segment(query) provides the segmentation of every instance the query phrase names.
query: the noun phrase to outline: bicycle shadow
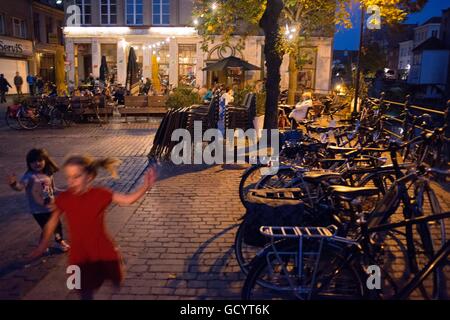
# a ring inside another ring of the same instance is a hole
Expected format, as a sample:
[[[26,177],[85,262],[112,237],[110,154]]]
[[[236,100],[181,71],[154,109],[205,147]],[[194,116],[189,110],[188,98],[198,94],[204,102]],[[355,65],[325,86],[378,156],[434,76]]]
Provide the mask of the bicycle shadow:
[[[231,245],[224,253],[217,256],[212,264],[206,267],[207,269],[202,271],[200,267],[205,267],[200,263],[203,255],[207,252],[208,247],[217,240],[225,235],[232,230],[236,228],[239,224],[233,224],[221,231],[202,243],[194,253],[193,255],[188,258],[184,266],[184,271],[181,275],[177,275],[177,279],[170,279],[168,282],[168,287],[176,288],[185,281],[187,282],[187,288],[194,288],[201,289],[203,292],[195,298],[199,300],[214,299],[235,299],[239,298],[239,293],[233,292],[232,283],[243,280],[243,274],[239,271],[226,271],[227,267],[229,267],[230,261],[233,257],[234,249]],[[190,281],[197,281],[196,279],[203,279],[207,283],[211,281],[216,281],[221,282],[219,286],[208,287],[208,286],[199,288],[194,286],[190,286]],[[192,280],[190,280],[193,273],[197,276]],[[218,291],[220,291],[218,296]]]
[[[415,273],[412,271],[408,256],[408,251],[406,243],[406,235],[402,232],[396,231],[398,232],[389,232],[388,235],[389,239],[384,239],[384,241],[388,242],[388,248],[387,253],[385,250],[385,256],[388,255],[388,259],[384,259],[383,263],[386,271],[391,275],[393,275],[393,279],[398,286],[398,288],[401,288],[411,280]],[[433,277],[431,276],[423,282],[424,283],[415,290],[411,298],[415,295],[415,298],[426,299],[431,298],[431,289],[433,285],[431,281]],[[419,263],[419,270],[427,264],[429,260],[425,256],[424,252],[420,252],[422,248],[416,248],[416,257]],[[441,276],[445,279],[441,282],[440,293],[441,291],[441,296],[448,297],[447,283],[448,273],[443,269]],[[399,269],[400,266],[402,270]]]

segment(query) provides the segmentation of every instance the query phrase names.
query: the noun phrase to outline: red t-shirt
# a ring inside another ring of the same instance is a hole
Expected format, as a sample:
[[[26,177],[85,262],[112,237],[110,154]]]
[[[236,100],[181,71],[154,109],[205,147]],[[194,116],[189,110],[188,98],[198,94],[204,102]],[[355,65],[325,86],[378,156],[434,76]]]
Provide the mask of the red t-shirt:
[[[69,252],[69,264],[81,264],[89,262],[108,261],[114,261],[119,260],[119,255],[111,238],[108,234],[105,228],[105,211],[112,201],[112,192],[104,188],[91,188],[89,191],[80,195],[76,195],[68,191],[63,192],[56,197],[55,202],[57,207],[66,215],[69,229],[71,249]]]

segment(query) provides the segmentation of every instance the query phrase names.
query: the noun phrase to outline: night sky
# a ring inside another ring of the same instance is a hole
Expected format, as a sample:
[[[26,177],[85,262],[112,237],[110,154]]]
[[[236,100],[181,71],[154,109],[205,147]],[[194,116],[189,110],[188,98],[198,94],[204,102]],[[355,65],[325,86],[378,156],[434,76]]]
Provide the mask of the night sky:
[[[343,50],[347,49],[352,50],[357,50],[359,42],[359,21],[360,15],[359,10],[353,10],[354,14],[352,16],[353,29],[338,28],[338,29],[335,35],[335,39],[334,48],[338,50]],[[430,18],[436,16],[441,16],[442,10],[450,7],[450,0],[429,0],[423,10],[419,13],[411,14],[405,22],[406,23],[416,23],[420,24],[424,22]]]

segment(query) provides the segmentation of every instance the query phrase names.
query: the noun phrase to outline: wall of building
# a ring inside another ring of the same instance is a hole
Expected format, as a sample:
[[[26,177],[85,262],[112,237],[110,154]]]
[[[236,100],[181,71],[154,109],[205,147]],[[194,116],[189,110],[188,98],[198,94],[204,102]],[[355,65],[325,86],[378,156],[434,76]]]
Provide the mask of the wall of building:
[[[333,53],[333,38],[316,38],[311,40],[311,45],[309,46],[317,48],[316,60],[315,64],[316,66],[314,78],[314,92],[324,94],[330,93],[331,87],[332,65]],[[284,54],[282,64],[280,69],[281,77],[281,81],[280,85],[282,90],[288,89],[289,85],[289,56]]]
[[[399,44],[399,56],[398,69],[401,70],[407,69],[408,65],[412,66],[412,60],[413,56],[412,52],[413,46],[413,40],[409,41],[403,42]]]
[[[434,31],[436,33],[438,38],[440,35],[440,24],[426,24],[428,25],[420,26],[414,29],[414,47],[416,47],[428,39],[432,37]]]
[[[450,53],[448,50],[427,50],[422,53],[421,73],[420,80],[420,84],[446,84],[447,82]]]

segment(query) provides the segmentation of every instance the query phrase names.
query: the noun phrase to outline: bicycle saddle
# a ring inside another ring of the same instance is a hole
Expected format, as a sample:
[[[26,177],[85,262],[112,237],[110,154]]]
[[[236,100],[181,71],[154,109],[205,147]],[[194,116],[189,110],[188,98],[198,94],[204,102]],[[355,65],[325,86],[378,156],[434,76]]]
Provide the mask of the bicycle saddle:
[[[356,150],[355,148],[347,147],[329,146],[328,145],[327,150],[332,152],[336,154],[341,154],[349,152]]]
[[[348,198],[352,199],[357,197],[360,196],[371,196],[378,195],[379,191],[378,188],[370,187],[352,187],[337,185],[333,185],[335,186],[330,186],[331,195],[332,194],[333,194],[343,198]]]
[[[341,178],[341,174],[340,173],[330,172],[307,172],[303,177],[305,181],[311,182],[314,183],[319,182],[330,179],[339,179]]]
[[[312,126],[308,126],[308,128],[311,132],[312,131],[319,133],[325,133],[333,129],[334,128],[325,127],[321,126],[317,126],[311,125]]]

